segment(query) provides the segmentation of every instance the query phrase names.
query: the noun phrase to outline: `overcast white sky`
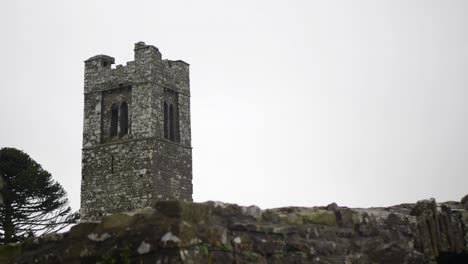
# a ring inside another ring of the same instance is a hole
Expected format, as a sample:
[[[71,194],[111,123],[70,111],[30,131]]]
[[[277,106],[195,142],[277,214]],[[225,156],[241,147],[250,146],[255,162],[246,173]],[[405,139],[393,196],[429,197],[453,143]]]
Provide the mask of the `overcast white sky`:
[[[140,41],[157,46],[165,58],[183,60],[191,64],[193,163],[194,201],[218,200],[245,205],[256,204],[264,208],[293,205],[304,206],[325,205],[332,202],[349,206],[384,206],[432,197],[440,201],[458,200],[468,192],[468,80],[468,1],[393,0],[315,1],[68,1],[2,1],[0,5],[0,99],[0,147],[16,147],[28,153],[57,179],[67,191],[73,208],[79,209],[83,104],[83,61],[99,53],[115,57],[118,65],[133,60],[133,44]]]

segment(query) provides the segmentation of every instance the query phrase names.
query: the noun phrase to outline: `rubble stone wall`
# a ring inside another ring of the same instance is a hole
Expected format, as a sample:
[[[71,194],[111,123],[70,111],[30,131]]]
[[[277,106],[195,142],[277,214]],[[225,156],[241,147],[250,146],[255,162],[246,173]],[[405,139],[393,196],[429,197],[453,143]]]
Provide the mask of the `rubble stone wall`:
[[[209,202],[201,204],[178,201],[159,201],[151,208],[106,216],[99,222],[84,222],[73,227],[68,233],[32,238],[21,244],[0,245],[0,263],[46,263],[50,264],[61,263],[80,264],[95,263],[130,263],[149,264],[188,263],[302,263],[335,264],[408,264],[468,263],[468,195],[460,202],[436,203],[433,199],[421,201],[414,204],[405,204],[384,208],[354,209],[332,204],[322,207],[291,207],[263,210],[255,206],[245,207],[217,202]]]

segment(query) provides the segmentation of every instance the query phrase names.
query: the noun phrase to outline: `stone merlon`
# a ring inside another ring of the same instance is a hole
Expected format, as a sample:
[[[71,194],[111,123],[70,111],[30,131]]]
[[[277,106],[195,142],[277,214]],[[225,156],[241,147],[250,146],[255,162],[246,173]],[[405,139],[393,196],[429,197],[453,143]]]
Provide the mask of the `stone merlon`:
[[[115,59],[113,57],[106,55],[101,54],[92,57],[86,60],[85,63],[94,61],[98,60],[99,61],[106,61],[112,63],[110,64],[114,64],[115,63]]]
[[[127,62],[125,66],[119,64],[114,68],[111,66],[116,63],[113,57],[106,55],[99,55],[91,57],[85,61],[85,93],[92,92],[98,92],[104,90],[110,89],[110,83],[120,83],[124,84],[131,83],[143,83],[152,82],[172,89],[176,89],[179,92],[189,95],[189,64],[181,60],[172,60],[162,59],[162,55],[157,47],[152,45],[148,45],[143,42],[137,42],[134,47],[134,61]]]

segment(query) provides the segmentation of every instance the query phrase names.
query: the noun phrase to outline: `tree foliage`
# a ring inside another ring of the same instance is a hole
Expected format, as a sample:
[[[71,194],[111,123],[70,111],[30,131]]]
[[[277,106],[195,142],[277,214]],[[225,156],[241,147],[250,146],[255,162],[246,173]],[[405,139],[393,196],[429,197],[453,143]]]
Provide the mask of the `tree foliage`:
[[[58,182],[54,182],[50,173],[45,170],[24,152],[13,148],[2,148],[0,151],[0,175],[3,179],[4,186],[0,191],[3,198],[3,203],[0,207],[0,243],[8,243],[21,241],[28,237],[38,235],[59,231],[74,222],[78,219],[78,213],[71,213],[71,209],[68,205],[68,201],[66,193],[62,187]]]

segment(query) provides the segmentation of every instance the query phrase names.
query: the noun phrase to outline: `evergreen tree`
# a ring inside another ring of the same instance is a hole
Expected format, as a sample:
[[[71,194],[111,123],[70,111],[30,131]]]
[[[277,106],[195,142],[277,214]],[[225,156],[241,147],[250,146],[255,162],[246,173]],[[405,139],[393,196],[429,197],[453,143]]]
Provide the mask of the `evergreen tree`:
[[[28,237],[40,235],[58,231],[71,224],[76,222],[79,217],[78,213],[71,213],[71,208],[67,205],[68,201],[66,193],[62,187],[58,182],[54,182],[50,173],[45,170],[24,152],[13,148],[2,148],[0,151],[0,175],[3,179],[3,187],[0,191],[3,200],[3,204],[0,203],[0,243],[4,244],[14,242],[19,242]]]

